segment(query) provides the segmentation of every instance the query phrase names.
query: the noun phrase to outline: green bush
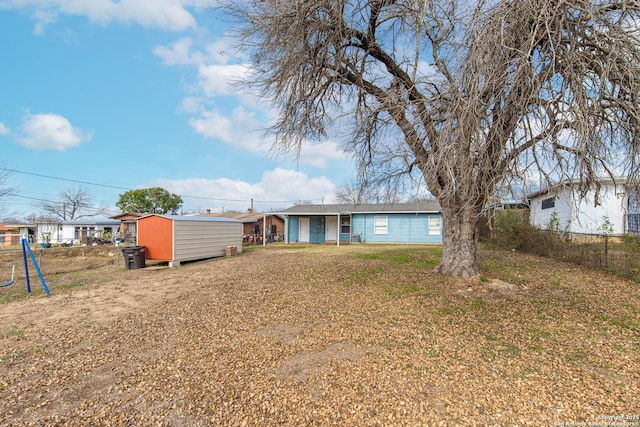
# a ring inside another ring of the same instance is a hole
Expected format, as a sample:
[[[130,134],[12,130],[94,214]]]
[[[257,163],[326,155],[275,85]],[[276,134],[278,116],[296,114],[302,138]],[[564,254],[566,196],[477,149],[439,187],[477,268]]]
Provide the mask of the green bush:
[[[527,211],[513,209],[494,212],[491,223],[492,227],[491,240],[500,248],[510,250],[516,250],[533,253],[546,256],[553,256],[561,251],[561,247],[565,244],[568,238],[566,234],[562,232],[553,230],[542,230],[530,225]]]
[[[491,219],[491,231],[490,240],[497,248],[507,250],[516,250],[575,263],[597,269],[606,269],[613,273],[640,282],[640,259],[637,255],[640,251],[640,235],[626,235],[614,238],[608,234],[588,236],[574,236],[562,230],[552,220],[546,229],[536,228],[530,224],[527,217],[517,210],[496,211]]]

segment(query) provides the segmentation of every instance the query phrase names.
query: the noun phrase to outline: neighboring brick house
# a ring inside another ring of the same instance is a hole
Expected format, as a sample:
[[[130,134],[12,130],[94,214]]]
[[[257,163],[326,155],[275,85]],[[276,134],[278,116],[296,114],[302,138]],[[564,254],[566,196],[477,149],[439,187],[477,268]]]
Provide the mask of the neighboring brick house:
[[[16,245],[20,244],[21,238],[20,230],[28,226],[24,224],[0,224],[0,248]]]

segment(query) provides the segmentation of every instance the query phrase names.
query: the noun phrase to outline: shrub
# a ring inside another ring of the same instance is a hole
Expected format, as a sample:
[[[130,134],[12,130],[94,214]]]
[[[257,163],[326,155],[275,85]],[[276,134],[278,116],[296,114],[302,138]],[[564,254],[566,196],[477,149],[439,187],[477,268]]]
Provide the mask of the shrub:
[[[563,231],[551,221],[549,226],[545,229],[536,228],[529,223],[528,218],[517,210],[496,211],[492,219],[492,230],[490,241],[500,249],[520,251],[567,261],[597,269],[605,269],[616,274],[633,280],[640,281],[640,259],[637,255],[640,251],[640,235],[625,235],[615,239],[599,237],[610,237],[609,231],[610,227],[605,223],[601,230],[607,234],[588,236],[573,236],[569,233]]]

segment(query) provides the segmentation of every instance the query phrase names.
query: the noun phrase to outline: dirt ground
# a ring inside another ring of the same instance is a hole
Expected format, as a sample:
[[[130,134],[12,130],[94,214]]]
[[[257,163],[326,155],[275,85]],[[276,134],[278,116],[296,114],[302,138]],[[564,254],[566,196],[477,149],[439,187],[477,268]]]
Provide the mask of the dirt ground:
[[[0,425],[141,426],[192,426],[337,425],[341,426],[450,425],[569,425],[575,423],[625,421],[627,426],[640,426],[640,295],[638,285],[566,265],[519,254],[485,254],[482,276],[474,281],[455,281],[431,273],[436,257],[419,249],[355,245],[348,247],[284,248],[250,250],[242,255],[186,264],[174,269],[157,266],[130,271],[112,263],[87,269],[80,268],[86,260],[74,256],[62,262],[79,267],[71,272],[48,274],[52,297],[39,293],[0,304]]]

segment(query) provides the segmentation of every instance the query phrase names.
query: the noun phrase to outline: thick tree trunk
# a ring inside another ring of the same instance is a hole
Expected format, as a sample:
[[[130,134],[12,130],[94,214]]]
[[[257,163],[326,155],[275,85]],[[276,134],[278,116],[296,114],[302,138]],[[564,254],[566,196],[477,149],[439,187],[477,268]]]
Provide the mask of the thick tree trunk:
[[[472,207],[464,206],[462,207],[442,206],[443,218],[444,223],[443,232],[443,248],[442,259],[440,263],[436,268],[436,272],[453,277],[469,278],[479,273],[479,265],[477,255],[478,233],[478,225],[480,210]]]

